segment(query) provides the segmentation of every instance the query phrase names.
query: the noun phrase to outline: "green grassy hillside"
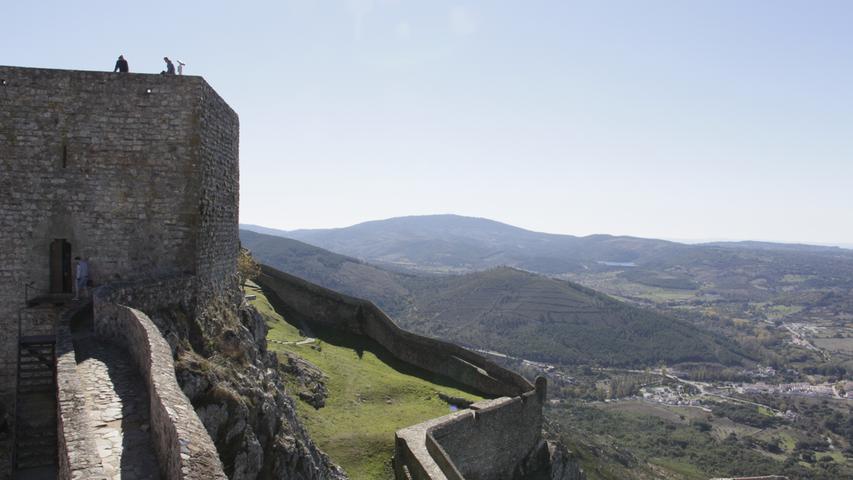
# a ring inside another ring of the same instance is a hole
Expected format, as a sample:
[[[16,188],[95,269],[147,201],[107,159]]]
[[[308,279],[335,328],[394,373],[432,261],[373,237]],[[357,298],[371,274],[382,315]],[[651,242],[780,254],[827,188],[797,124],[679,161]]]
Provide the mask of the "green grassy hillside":
[[[252,302],[265,318],[270,329],[268,334],[269,348],[279,354],[283,364],[287,363],[287,354],[293,354],[314,365],[323,372],[328,396],[324,407],[318,410],[298,398],[297,392],[302,388],[295,377],[289,377],[288,391],[297,405],[297,412],[313,440],[335,462],[343,467],[352,479],[387,479],[392,477],[390,462],[394,447],[394,432],[398,429],[449,413],[451,407],[439,398],[437,392],[476,401],[483,398],[472,391],[463,390],[451,381],[394,360],[382,347],[366,338],[329,332],[317,332],[317,341],[307,340],[277,312],[260,289],[248,286],[248,292],[258,296]]]

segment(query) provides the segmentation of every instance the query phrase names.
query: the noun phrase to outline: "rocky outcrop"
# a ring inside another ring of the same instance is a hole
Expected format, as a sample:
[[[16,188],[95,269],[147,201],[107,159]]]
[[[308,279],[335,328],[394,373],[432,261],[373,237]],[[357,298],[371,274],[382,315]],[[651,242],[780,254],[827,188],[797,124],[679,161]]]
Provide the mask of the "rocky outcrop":
[[[228,477],[237,480],[251,480],[261,478],[279,478],[317,480],[334,480],[347,478],[343,471],[316,447],[297,418],[293,401],[286,394],[282,372],[288,373],[293,367],[302,372],[309,371],[302,365],[295,367],[280,364],[275,354],[266,349],[267,326],[255,309],[248,304],[219,299],[210,302],[204,310],[191,317],[178,309],[165,309],[151,315],[165,336],[170,339],[176,360],[176,374],[182,389],[192,403],[215,444]]]
[[[547,480],[586,480],[586,477],[581,468],[579,463],[572,453],[561,443],[549,441],[547,444],[548,452],[550,459],[550,475]]]
[[[317,409],[323,408],[328,394],[325,384],[325,376],[321,370],[311,363],[292,354],[287,353],[281,364],[281,369],[285,374],[294,379],[298,387],[297,395],[302,400]]]

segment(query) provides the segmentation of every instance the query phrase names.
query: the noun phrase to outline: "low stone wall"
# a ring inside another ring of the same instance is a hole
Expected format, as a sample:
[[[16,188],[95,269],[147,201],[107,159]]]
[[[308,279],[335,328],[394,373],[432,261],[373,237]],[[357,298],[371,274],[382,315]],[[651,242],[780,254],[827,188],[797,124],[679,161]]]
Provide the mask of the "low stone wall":
[[[542,409],[544,401],[544,382],[539,389],[513,398],[503,398],[474,405],[462,415],[456,416],[431,427],[426,431],[426,448],[446,476],[452,480],[510,480],[523,472],[522,466],[542,445]]]
[[[216,448],[192,406],[177,383],[171,350],[152,321],[142,312],[125,306],[95,300],[95,328],[98,334],[109,338],[126,348],[136,364],[147,386],[150,404],[150,420],[152,439],[164,476],[169,479],[226,479]]]
[[[95,437],[90,430],[89,414],[86,407],[85,394],[76,369],[77,364],[70,327],[71,321],[82,309],[68,310],[61,316],[56,335],[57,422],[58,462],[58,478],[62,480],[79,479],[106,479],[94,440]]]
[[[177,275],[146,281],[119,283],[114,283],[95,289],[93,296],[96,305],[100,304],[113,303],[129,306],[138,310],[151,313],[165,308],[180,307],[189,313],[193,311],[195,307],[197,277],[190,275]]]
[[[468,409],[402,429],[396,433],[394,469],[398,479],[430,480],[499,480],[521,478],[527,468],[548,467],[530,461],[545,445],[542,439],[542,409],[545,399],[545,378],[538,378],[535,387],[521,376],[497,365],[477,354],[450,343],[414,334],[401,329],[374,304],[324,288],[267,266],[262,266],[262,274],[257,281],[288,317],[305,323],[343,330],[372,338],[399,359],[428,371],[446,376],[486,394],[501,398],[475,403]]]
[[[465,384],[487,395],[498,396],[514,396],[533,390],[533,385],[521,376],[495,364],[480,355],[451,343],[414,334],[400,328],[383,312],[371,302],[342,294],[322,287],[264,265],[258,282],[278,298],[286,315],[308,323],[343,330],[372,338],[399,359],[428,371],[440,374]]]

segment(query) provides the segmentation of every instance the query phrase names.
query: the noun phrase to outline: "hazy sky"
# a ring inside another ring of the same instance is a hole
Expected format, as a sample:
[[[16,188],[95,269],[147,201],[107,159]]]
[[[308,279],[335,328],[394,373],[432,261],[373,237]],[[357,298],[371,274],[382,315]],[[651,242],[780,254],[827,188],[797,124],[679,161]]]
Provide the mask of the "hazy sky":
[[[286,229],[337,226],[399,215],[449,213],[486,217],[541,231],[576,234],[607,233],[682,239],[735,238],[853,244],[853,2],[809,0],[547,1],[327,0],[192,2],[43,1],[5,2],[0,17],[0,64],[82,69],[111,69],[118,53],[126,54],[133,72],[160,72],[164,55],[187,62],[187,73],[203,75],[241,117],[241,221]]]

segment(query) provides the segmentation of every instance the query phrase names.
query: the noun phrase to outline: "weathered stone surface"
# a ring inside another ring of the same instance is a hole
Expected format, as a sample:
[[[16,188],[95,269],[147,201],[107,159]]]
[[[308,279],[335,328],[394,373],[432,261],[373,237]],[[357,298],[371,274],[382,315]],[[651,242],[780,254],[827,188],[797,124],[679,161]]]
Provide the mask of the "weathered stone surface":
[[[586,477],[581,468],[579,463],[572,453],[563,445],[559,443],[549,441],[547,445],[550,462],[550,475],[549,480],[585,480]]]
[[[216,479],[219,462],[198,439],[214,436],[216,451],[226,460],[231,478],[344,478],[342,473],[310,442],[283,390],[275,357],[266,351],[265,326],[255,311],[239,308],[243,297],[237,286],[239,178],[239,128],[237,116],[201,77],[128,74],[0,67],[0,182],[0,330],[0,403],[10,411],[14,405],[18,316],[27,288],[30,297],[47,293],[50,283],[50,244],[55,238],[70,242],[71,255],[88,258],[97,303],[115,309],[104,324],[120,318],[127,330],[114,329],[107,334],[123,343],[148,386],[150,406],[150,434],[160,455],[168,444],[168,465],[160,469],[171,478],[192,478],[201,470]],[[81,420],[86,398],[77,371],[67,325],[58,330],[60,478],[103,478],[98,441],[103,454],[114,437],[100,438]],[[57,320],[52,309],[29,309],[21,313],[23,334],[52,333]],[[175,372],[196,404],[188,403],[175,378]],[[156,327],[140,312],[127,315],[123,305],[149,314]],[[8,466],[0,465],[0,479],[8,474]],[[118,415],[115,408],[107,408],[103,414]],[[196,406],[204,424],[192,411]]]
[[[144,415],[143,421],[150,427],[151,443],[159,461],[159,470],[169,479],[216,479],[225,477],[215,446],[189,401],[183,393],[177,383],[171,350],[152,321],[142,312],[126,307],[104,302],[96,296],[95,309],[95,329],[99,335],[106,337],[121,346],[140,373],[145,385],[146,402],[140,401],[135,408],[148,408],[151,415]],[[99,414],[102,422],[108,424],[116,419],[125,418],[124,411],[125,403],[113,398],[110,392],[114,390],[116,380],[100,382],[101,401],[109,402]],[[99,452],[106,473],[111,474],[126,463],[118,464],[109,461],[110,453]],[[126,363],[112,356],[111,370],[121,369]],[[96,364],[89,375],[100,375]],[[99,428],[94,432],[97,442],[99,433],[104,429]],[[87,367],[84,362],[78,369]],[[124,381],[133,374],[128,373]],[[112,388],[104,385],[113,383]],[[144,393],[135,391],[137,395]]]
[[[184,336],[181,343],[186,346],[178,352],[177,375],[184,391],[195,406],[201,420],[217,446],[228,476],[233,479],[289,478],[323,480],[346,479],[344,472],[330,461],[313,443],[297,418],[292,400],[285,394],[277,357],[265,349],[265,342],[257,343],[255,338],[265,338],[267,327],[253,308],[243,304],[229,306],[224,302],[214,302],[199,317],[205,319],[197,324],[200,334],[206,341],[194,347]],[[222,342],[227,342],[229,350],[241,355],[224,355],[219,353]]]
[[[64,313],[57,329],[56,353],[57,357],[57,397],[59,478],[64,479],[91,478],[91,479],[106,478],[98,452],[88,410],[84,385],[77,371],[77,363],[70,326],[71,319],[79,311],[69,310]]]
[[[443,375],[470,386],[483,393],[496,396],[516,396],[533,389],[533,385],[521,376],[497,365],[480,355],[452,343],[422,336],[401,329],[383,312],[371,302],[338,293],[264,265],[259,281],[280,299],[285,300],[280,303],[290,318],[342,330],[372,338],[400,360],[432,372]]]
[[[77,370],[85,395],[86,409],[104,474],[110,479],[160,479],[159,464],[154,451],[151,435],[148,394],[141,377],[123,349],[100,338],[96,338],[90,331],[75,336],[75,355],[78,361]]]
[[[319,368],[307,361],[289,353],[285,355],[286,360],[281,365],[281,370],[299,382],[299,391],[296,392],[300,399],[317,409],[324,407],[327,394],[325,383],[325,376]]]
[[[23,68],[0,66],[0,167],[0,330],[0,398],[9,410],[14,402],[18,309],[24,305],[25,284],[32,281],[29,298],[49,292],[51,243],[55,238],[69,241],[72,255],[89,258],[90,278],[96,285],[185,274],[195,275],[197,292],[213,297],[234,284],[235,262],[239,241],[237,235],[239,181],[237,116],[201,77],[128,74]],[[22,314],[24,335],[53,334],[52,309],[25,309]]]
[[[516,473],[536,451],[542,441],[542,405],[535,390],[519,396],[475,403],[461,415],[454,416],[427,429],[427,448],[435,457],[444,456],[464,478],[471,480],[485,479],[506,480],[523,477]],[[436,455],[430,444],[433,439],[442,451],[440,455]],[[527,468],[537,469],[540,465]]]

